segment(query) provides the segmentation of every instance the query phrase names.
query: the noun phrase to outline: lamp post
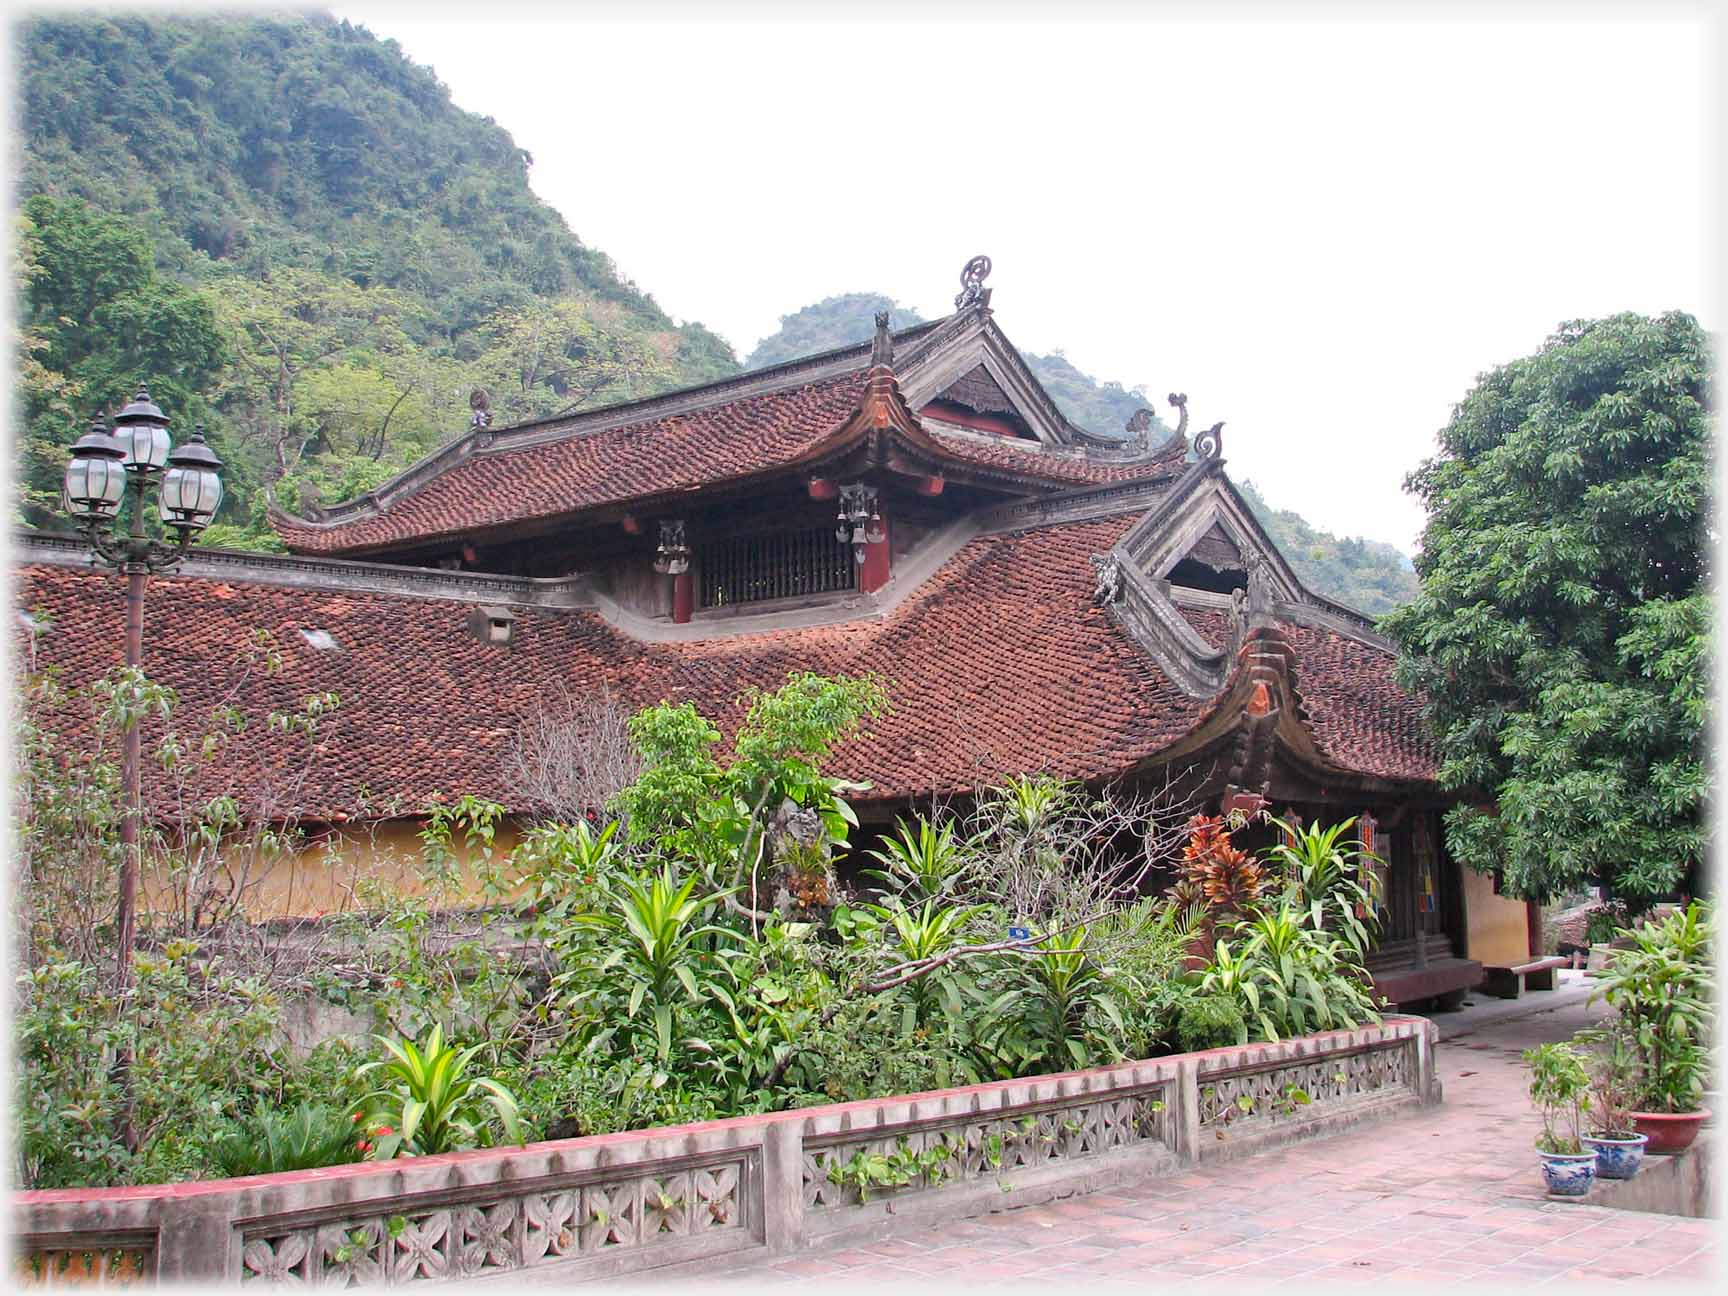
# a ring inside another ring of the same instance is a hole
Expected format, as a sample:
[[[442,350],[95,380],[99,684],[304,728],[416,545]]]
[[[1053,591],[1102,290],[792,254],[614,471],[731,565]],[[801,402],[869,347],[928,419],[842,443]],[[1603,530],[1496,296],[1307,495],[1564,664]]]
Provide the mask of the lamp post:
[[[221,461],[205,443],[201,426],[184,446],[172,450],[167,419],[142,384],[133,399],[115,418],[112,434],[95,418],[88,432],[73,445],[65,474],[63,503],[92,550],[92,558],[124,573],[127,579],[125,658],[127,667],[142,667],[144,597],[148,575],[178,565],[193,537],[210,523],[222,499]],[[123,996],[130,982],[136,896],[140,866],[139,824],[141,817],[141,732],[136,720],[125,730],[122,756],[123,812],[121,823],[122,864],[118,898],[116,992]],[[177,533],[177,542],[166,544],[146,535],[144,516],[148,493],[159,487],[160,519]],[[110,530],[129,491],[132,503],[127,533],[116,537]]]

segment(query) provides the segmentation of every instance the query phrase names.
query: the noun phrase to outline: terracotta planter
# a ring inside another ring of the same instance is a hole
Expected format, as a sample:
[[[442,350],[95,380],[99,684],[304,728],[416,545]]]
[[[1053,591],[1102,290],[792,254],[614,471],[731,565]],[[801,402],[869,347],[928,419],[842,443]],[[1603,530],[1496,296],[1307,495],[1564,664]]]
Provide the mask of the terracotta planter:
[[[1646,1149],[1648,1154],[1669,1155],[1683,1151],[1692,1144],[1700,1127],[1711,1114],[1708,1108],[1692,1112],[1680,1113],[1630,1112],[1636,1132],[1649,1135],[1649,1142]]]

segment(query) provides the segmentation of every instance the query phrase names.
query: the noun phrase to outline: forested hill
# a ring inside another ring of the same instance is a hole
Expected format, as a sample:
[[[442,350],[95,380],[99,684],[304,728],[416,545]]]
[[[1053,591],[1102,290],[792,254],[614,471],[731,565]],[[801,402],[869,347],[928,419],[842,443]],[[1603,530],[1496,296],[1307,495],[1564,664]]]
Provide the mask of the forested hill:
[[[1250,481],[1237,483],[1257,517],[1308,586],[1370,615],[1378,615],[1413,598],[1418,581],[1407,557],[1391,545],[1359,538],[1340,538],[1317,529],[1293,511],[1271,509]],[[923,322],[920,315],[879,294],[857,293],[831,297],[781,318],[781,329],[761,341],[746,360],[746,368],[756,368],[869,339],[875,313],[888,309],[892,328],[899,329]],[[1023,353],[1029,366],[1071,422],[1101,435],[1120,435],[1136,408],[1151,408],[1141,392],[1113,382],[1101,383],[1076,368],[1059,352],[1045,356]]]
[[[1272,509],[1251,481],[1243,480],[1234,483],[1305,585],[1375,617],[1413,599],[1418,589],[1418,579],[1408,557],[1392,545],[1359,537],[1340,537],[1317,529],[1293,511]]]
[[[880,294],[854,293],[831,297],[781,318],[781,329],[760,341],[744,364],[748,370],[870,339],[875,313],[888,309],[892,328],[900,329],[924,322],[921,315]],[[1113,382],[1102,383],[1078,370],[1059,352],[1044,356],[1022,351],[1028,365],[1071,423],[1102,436],[1124,436],[1126,423],[1142,407],[1153,413],[1155,431],[1166,428],[1142,393]]]
[[[339,498],[377,482],[468,425],[470,391],[487,389],[500,424],[710,380],[739,370],[729,345],[698,324],[679,327],[529,189],[529,158],[499,125],[457,108],[433,73],[366,31],[318,13],[100,16],[68,13],[33,18],[14,27],[23,150],[21,259],[25,336],[25,488],[50,496],[64,445],[81,418],[114,402],[139,372],[160,383],[178,427],[202,417],[231,467],[225,521],[250,526],[268,482],[293,506],[304,493]]]

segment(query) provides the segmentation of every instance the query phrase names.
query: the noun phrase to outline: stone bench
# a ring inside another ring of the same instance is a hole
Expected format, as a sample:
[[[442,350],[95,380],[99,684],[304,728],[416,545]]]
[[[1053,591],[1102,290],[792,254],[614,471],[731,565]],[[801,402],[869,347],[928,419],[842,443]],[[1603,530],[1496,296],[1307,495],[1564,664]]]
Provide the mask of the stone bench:
[[[1519,997],[1523,989],[1540,990],[1552,990],[1556,988],[1556,970],[1570,965],[1568,957],[1556,955],[1535,959],[1519,965],[1484,965],[1482,988],[1486,993],[1505,999],[1514,999]]]

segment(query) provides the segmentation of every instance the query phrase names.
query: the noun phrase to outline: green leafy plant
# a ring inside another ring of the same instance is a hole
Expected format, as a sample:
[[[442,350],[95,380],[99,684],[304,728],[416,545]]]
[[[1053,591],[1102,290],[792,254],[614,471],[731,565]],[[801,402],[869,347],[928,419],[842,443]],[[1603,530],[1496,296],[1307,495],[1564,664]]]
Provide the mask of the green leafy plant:
[[[1547,1043],[1525,1051],[1522,1057],[1530,1072],[1529,1096],[1542,1117],[1543,1131],[1536,1143],[1538,1150],[1554,1154],[1577,1155],[1583,1152],[1581,1137],[1584,1114],[1590,1107],[1589,1077],[1584,1056],[1569,1043]]]
[[[1628,906],[1622,902],[1611,902],[1598,905],[1590,909],[1586,917],[1585,939],[1590,944],[1608,944],[1614,940],[1622,928],[1630,927],[1633,922]]]
[[[605,1004],[595,1005],[596,996],[619,998],[625,1026],[633,1028],[641,1020],[650,1032],[656,1055],[663,1063],[670,1057],[681,1012],[706,1002],[718,967],[713,946],[736,939],[731,929],[705,921],[722,902],[722,894],[696,894],[700,877],[693,873],[680,880],[670,863],[648,879],[619,877],[607,910],[575,916],[576,926],[597,929],[604,938],[598,945],[573,945],[570,965],[558,977],[558,985],[579,987],[571,1000],[604,1011]]]
[[[434,1026],[423,1044],[375,1036],[390,1057],[362,1064],[357,1073],[358,1078],[375,1077],[382,1081],[364,1100],[369,1160],[388,1160],[400,1155],[427,1155],[492,1144],[494,1119],[508,1140],[522,1142],[517,1099],[493,1077],[467,1074],[479,1046],[462,1049],[444,1044],[442,1026]]]
[[[971,861],[961,844],[956,841],[954,824],[946,822],[938,826],[919,816],[914,824],[898,823],[898,837],[884,839],[882,849],[864,853],[885,865],[884,869],[866,870],[866,875],[882,879],[910,902],[941,897],[957,890],[971,873]]]
[[[1374,913],[1379,900],[1377,880],[1371,866],[1375,858],[1359,848],[1347,847],[1347,832],[1357,823],[1354,817],[1323,828],[1316,822],[1299,827],[1275,818],[1271,821],[1284,835],[1262,855],[1282,880],[1284,898],[1292,905],[1310,910],[1308,924],[1312,929],[1333,931],[1348,942],[1358,957],[1367,955],[1379,931]]]
[[[984,1009],[985,1023],[998,1023],[997,1035],[1005,1031],[1024,1037],[1030,1046],[1018,1050],[1028,1069],[1084,1067],[1121,1057],[1119,1040],[1127,1033],[1117,995],[1132,992],[1113,969],[1099,963],[1089,947],[1087,927],[1078,926],[1064,932],[1052,932],[1020,952],[1011,965],[1014,984]],[[1006,1043],[998,1037],[994,1046],[1000,1051]]]
[[[1235,997],[1247,1022],[1262,1039],[1277,1040],[1324,1030],[1346,1028],[1380,1020],[1366,974],[1355,951],[1343,938],[1311,924],[1316,916],[1312,908],[1298,909],[1288,901],[1233,924],[1229,930],[1239,944],[1220,938],[1201,980],[1202,991]]]
[[[1636,1133],[1631,1108],[1637,1099],[1640,1077],[1635,1031],[1628,1021],[1617,1016],[1577,1033],[1573,1043],[1589,1047],[1591,1136],[1602,1138],[1630,1138]]]
[[[1640,1074],[1635,1098],[1641,1110],[1664,1112],[1697,1111],[1710,1070],[1709,1049],[1714,1025],[1712,943],[1712,909],[1708,903],[1695,901],[1662,920],[1619,932],[1632,940],[1634,948],[1621,950],[1599,977],[1591,999],[1604,998],[1625,1023],[1639,1057]]]
[[[828,1180],[838,1186],[854,1188],[861,1202],[868,1201],[871,1189],[908,1186],[915,1179],[924,1179],[933,1184],[938,1183],[944,1175],[946,1163],[953,1156],[954,1146],[946,1139],[921,1151],[914,1151],[903,1138],[894,1150],[885,1154],[860,1148],[848,1161],[830,1164],[827,1173]]]
[[[356,1124],[346,1112],[326,1104],[303,1102],[287,1113],[260,1107],[243,1120],[240,1127],[212,1145],[212,1157],[225,1176],[236,1177],[315,1168],[352,1161],[358,1158]]]
[[[1190,997],[1182,1006],[1177,1026],[1177,1040],[1182,1051],[1198,1051],[1247,1042],[1247,1028],[1240,1005],[1235,997],[1222,994],[1207,994]]]

